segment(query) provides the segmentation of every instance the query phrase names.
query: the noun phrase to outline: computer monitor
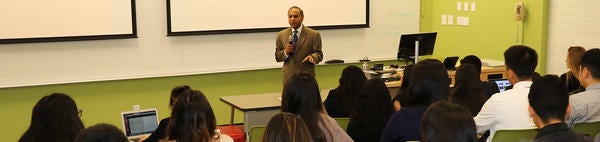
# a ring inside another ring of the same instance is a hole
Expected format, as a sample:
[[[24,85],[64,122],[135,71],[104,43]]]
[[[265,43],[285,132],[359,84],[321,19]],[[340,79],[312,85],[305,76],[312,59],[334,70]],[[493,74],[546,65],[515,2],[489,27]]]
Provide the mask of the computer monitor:
[[[133,111],[122,112],[121,114],[121,118],[123,127],[123,130],[128,139],[133,140],[138,139],[143,135],[147,135],[153,132],[158,126],[158,116],[157,109],[153,108],[154,109],[150,109]]]
[[[437,32],[431,32],[427,33],[421,33],[407,34],[403,34],[401,35],[397,55],[398,60],[413,61],[413,64],[414,63],[418,62],[418,56],[427,55],[432,55],[433,53]],[[418,47],[416,43],[416,42],[418,41]],[[414,54],[417,53],[417,55]]]

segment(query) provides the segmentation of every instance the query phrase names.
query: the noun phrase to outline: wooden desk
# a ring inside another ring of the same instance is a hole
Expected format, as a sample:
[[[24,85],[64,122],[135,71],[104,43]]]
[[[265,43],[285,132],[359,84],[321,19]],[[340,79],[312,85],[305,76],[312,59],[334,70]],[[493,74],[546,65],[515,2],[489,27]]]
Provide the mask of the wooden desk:
[[[483,81],[487,81],[490,79],[495,79],[506,78],[506,76],[504,73],[505,69],[506,70],[504,66],[500,67],[494,67],[482,66],[481,74],[480,75],[480,79]],[[389,90],[390,94],[392,98],[399,93],[399,89],[402,83],[400,79],[399,81],[393,81],[387,82],[385,83]],[[455,77],[456,71],[448,71],[449,78],[451,79],[451,84],[453,85],[455,81]],[[397,74],[403,78],[403,72],[398,72]]]

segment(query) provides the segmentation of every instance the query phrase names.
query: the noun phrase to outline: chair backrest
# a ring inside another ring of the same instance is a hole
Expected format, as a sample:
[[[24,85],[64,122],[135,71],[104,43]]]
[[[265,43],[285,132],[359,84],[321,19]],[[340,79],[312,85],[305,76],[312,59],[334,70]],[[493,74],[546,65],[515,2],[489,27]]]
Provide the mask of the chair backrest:
[[[573,130],[579,133],[586,134],[591,135],[589,136],[593,137],[597,134],[600,133],[600,122],[592,122],[588,123],[579,123],[574,125]]]
[[[340,127],[344,130],[346,130],[349,122],[350,120],[350,118],[334,118]]]
[[[536,129],[524,129],[522,130],[497,130],[494,135],[492,141],[493,142],[532,142],[535,138],[538,132]]]
[[[250,141],[248,142],[261,142],[262,140],[262,139],[266,126],[254,126],[250,128],[249,136],[248,140]]]

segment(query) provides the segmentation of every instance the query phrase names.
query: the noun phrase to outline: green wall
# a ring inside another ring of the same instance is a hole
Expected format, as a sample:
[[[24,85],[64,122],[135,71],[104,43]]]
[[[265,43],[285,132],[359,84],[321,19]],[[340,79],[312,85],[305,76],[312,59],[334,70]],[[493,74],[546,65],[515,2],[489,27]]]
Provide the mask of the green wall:
[[[107,123],[119,126],[121,125],[119,116],[121,111],[131,110],[133,104],[139,104],[143,108],[159,108],[160,119],[166,117],[170,114],[168,107],[168,96],[172,87],[184,84],[203,91],[207,96],[215,112],[219,124],[225,124],[229,122],[230,107],[219,101],[217,97],[224,96],[276,92],[282,89],[280,68],[259,70],[184,76],[111,81],[9,88],[0,88],[0,114],[5,115],[0,124],[0,134],[5,141],[16,141],[29,125],[31,111],[36,102],[43,96],[55,92],[62,92],[68,94],[74,98],[80,108],[84,110],[82,118],[86,127],[99,123]],[[471,54],[490,59],[503,60],[502,54],[505,49],[514,44],[525,44],[537,50],[541,58],[538,67],[538,72],[544,74],[546,49],[548,12],[548,0],[535,0],[523,2],[527,9],[526,18],[522,21],[515,21],[513,14],[514,1],[477,1],[477,11],[473,12],[456,11],[456,1],[422,0],[420,32],[437,31],[438,35],[435,52],[433,58],[442,58],[446,56],[463,56]],[[337,84],[337,80],[341,71],[347,64],[341,65],[321,65],[317,67],[317,78],[321,88],[334,88]],[[470,16],[470,26],[441,25],[441,14],[451,14],[455,16]],[[243,122],[242,112],[236,112],[235,123]],[[394,60],[383,64],[397,63]]]
[[[545,73],[548,11],[548,0],[539,0],[525,1],[526,13],[524,20],[516,21],[513,10],[516,1],[500,1],[456,0],[444,1],[436,0],[422,0],[423,7],[421,11],[421,17],[420,32],[436,31],[438,34],[434,55],[437,58],[442,58],[448,56],[457,56],[461,57],[472,54],[484,58],[499,60],[503,61],[503,52],[512,45],[519,44],[527,45],[535,49],[538,53],[540,58],[536,71],[542,74]],[[457,11],[457,2],[476,2],[476,11]],[[454,25],[441,25],[441,15],[454,15]],[[469,26],[460,26],[456,25],[456,16],[465,16],[470,18]]]

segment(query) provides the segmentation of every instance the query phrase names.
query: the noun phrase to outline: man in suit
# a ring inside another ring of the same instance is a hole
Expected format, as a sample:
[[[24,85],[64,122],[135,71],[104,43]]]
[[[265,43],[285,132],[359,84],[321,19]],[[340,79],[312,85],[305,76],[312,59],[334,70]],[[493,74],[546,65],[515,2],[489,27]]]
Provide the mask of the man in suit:
[[[277,62],[284,62],[282,72],[283,70],[283,81],[284,83],[295,75],[301,72],[305,72],[313,76],[315,76],[314,66],[320,62],[323,58],[321,38],[320,33],[310,28],[304,26],[302,23],[304,17],[302,9],[296,6],[292,6],[288,11],[288,20],[290,27],[279,32],[276,39],[276,46],[275,57]]]

